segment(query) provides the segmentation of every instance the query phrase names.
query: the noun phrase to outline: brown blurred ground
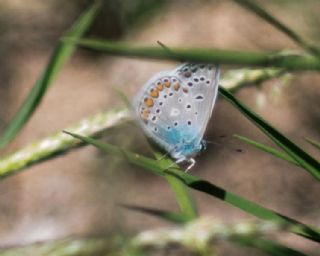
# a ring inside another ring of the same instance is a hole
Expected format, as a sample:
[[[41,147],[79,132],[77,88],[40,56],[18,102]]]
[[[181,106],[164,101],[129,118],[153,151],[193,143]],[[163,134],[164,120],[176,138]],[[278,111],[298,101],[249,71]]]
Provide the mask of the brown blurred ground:
[[[121,209],[116,203],[128,203],[163,209],[177,209],[169,187],[163,180],[124,163],[115,162],[92,148],[87,147],[31,168],[21,173],[0,182],[0,229],[1,245],[15,244],[75,235],[129,233],[166,224],[153,218]],[[213,117],[209,125],[206,138],[220,144],[211,146],[205,153],[197,158],[197,164],[192,173],[265,206],[307,223],[320,226],[319,184],[303,170],[255,150],[232,138],[232,134],[237,133],[263,142],[270,143],[260,132],[227,103],[220,99],[215,107]],[[119,15],[109,16],[110,11],[106,8],[90,33],[102,37],[122,39],[131,42],[155,45],[158,40],[170,46],[198,46],[258,50],[276,50],[296,47],[289,39],[261,20],[229,1],[173,1],[138,23],[135,27],[126,27]],[[53,85],[40,107],[10,148],[13,150],[70,125],[85,117],[106,109],[121,105],[121,100],[116,97],[111,87],[119,86],[131,97],[145,81],[156,72],[173,67],[174,63],[119,58],[79,51],[65,68]],[[0,54],[0,94],[1,100],[0,117],[4,124],[10,120],[44,67],[59,35],[69,26],[85,5],[83,0],[73,4],[63,1],[7,1],[0,2]],[[237,95],[274,125],[304,148],[319,158],[320,154],[304,141],[302,137],[309,137],[319,141],[320,109],[319,75],[305,72],[295,74],[288,87],[280,80],[273,80],[264,84],[260,92],[255,88],[242,89]],[[300,32],[316,39],[320,36],[315,30],[320,21],[316,14],[320,7],[319,3],[310,0],[303,3],[296,1],[261,1],[275,14]],[[213,215],[224,221],[238,221],[249,216],[233,208],[202,194],[194,193],[202,215]],[[137,144],[140,140],[128,136],[131,127],[122,127],[112,132],[113,136],[105,135],[113,142],[126,145]],[[295,246],[309,251],[316,249],[316,244],[295,237]],[[259,108],[256,103],[261,94],[266,98],[266,104]],[[134,148],[145,153],[145,144]],[[244,153],[236,153],[235,148],[242,148]],[[275,92],[280,90],[280,94],[275,98]]]

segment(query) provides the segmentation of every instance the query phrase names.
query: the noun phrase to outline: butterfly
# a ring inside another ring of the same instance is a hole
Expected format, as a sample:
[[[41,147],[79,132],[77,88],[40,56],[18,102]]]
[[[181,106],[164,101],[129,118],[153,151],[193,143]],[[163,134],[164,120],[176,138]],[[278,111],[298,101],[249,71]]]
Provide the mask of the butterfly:
[[[167,152],[178,163],[188,162],[187,172],[195,163],[194,157],[200,152],[206,149],[206,143],[203,139],[204,134],[214,106],[217,97],[220,71],[219,67],[215,65],[205,64],[185,63],[173,70],[160,72],[147,81],[136,97],[134,103],[134,110],[141,126],[147,136]]]

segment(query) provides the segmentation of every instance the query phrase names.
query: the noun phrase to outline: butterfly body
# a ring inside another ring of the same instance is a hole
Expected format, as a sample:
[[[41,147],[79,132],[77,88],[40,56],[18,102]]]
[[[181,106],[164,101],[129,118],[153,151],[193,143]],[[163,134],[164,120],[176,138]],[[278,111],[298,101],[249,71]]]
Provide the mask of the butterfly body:
[[[203,137],[208,121],[211,115],[217,94],[219,74],[219,68],[212,65],[196,64],[186,63],[171,71],[167,71],[161,72],[150,79],[142,89],[136,98],[135,105],[136,114],[140,124],[147,136],[153,140],[161,147],[165,150],[178,162],[188,161],[194,163],[193,157],[206,147]]]

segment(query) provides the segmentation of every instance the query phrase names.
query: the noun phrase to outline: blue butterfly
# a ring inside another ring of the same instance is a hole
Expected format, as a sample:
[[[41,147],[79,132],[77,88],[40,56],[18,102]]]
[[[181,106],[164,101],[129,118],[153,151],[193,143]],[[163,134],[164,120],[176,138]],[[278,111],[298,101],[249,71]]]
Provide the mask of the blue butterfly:
[[[188,171],[195,163],[194,156],[207,147],[203,137],[217,97],[219,80],[219,67],[207,64],[199,64],[185,63],[173,70],[160,72],[147,81],[135,99],[134,108],[140,124],[147,136],[153,140],[176,160],[176,163],[189,162]]]

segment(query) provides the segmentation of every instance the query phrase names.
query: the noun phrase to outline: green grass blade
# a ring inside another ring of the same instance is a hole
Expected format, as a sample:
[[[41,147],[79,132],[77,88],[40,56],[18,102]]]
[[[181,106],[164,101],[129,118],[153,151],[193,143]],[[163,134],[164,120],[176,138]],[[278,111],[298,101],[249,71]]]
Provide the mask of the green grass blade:
[[[312,240],[320,242],[320,232],[317,230],[299,222],[288,217],[280,214],[274,211],[270,210],[252,202],[233,193],[227,191],[209,182],[188,174],[175,169],[170,169],[165,171],[174,175],[175,175],[188,185],[190,187],[194,189],[205,193],[211,195],[232,205],[244,211],[261,219],[275,222],[280,225],[288,225],[291,232],[298,234]]]
[[[166,175],[165,174],[159,164],[159,162],[153,159],[148,158],[141,155],[124,150],[116,146],[110,144],[104,143],[98,140],[92,138],[79,135],[71,132],[65,131],[63,132],[67,134],[68,134],[80,140],[93,145],[104,152],[114,155],[126,160],[131,163],[135,165],[139,166],[156,174],[162,176]]]
[[[290,163],[295,165],[300,166],[298,162],[296,160],[285,153],[284,153],[266,145],[260,143],[256,141],[250,139],[243,136],[237,135],[235,133],[234,137],[238,138],[240,140],[265,152],[284,160]]]
[[[241,65],[259,67],[270,67],[283,68],[289,70],[320,70],[320,61],[316,58],[312,56],[306,56],[294,54],[255,52],[204,48],[170,48],[171,52],[166,51],[161,47],[140,47],[121,42],[114,42],[97,39],[84,39],[78,40],[68,37],[63,40],[76,43],[80,46],[90,49],[103,52],[107,54],[119,56],[134,57],[153,59],[173,60],[178,61],[183,60],[193,62],[204,62],[237,65]]]
[[[151,215],[164,220],[178,224],[182,224],[186,223],[191,220],[184,215],[172,212],[161,210],[150,208],[138,206],[133,205],[121,204],[121,206],[127,209],[139,212],[146,214]]]
[[[302,167],[318,180],[320,180],[320,163],[315,159],[300,148],[278,131],[265,121],[258,115],[238,100],[230,93],[225,89],[219,86],[219,91],[222,96],[242,113],[254,124],[272,140],[300,165]]]
[[[122,158],[132,163],[156,174],[162,176],[166,173],[170,174],[180,179],[188,186],[196,190],[203,192],[226,202],[250,214],[259,218],[277,223],[279,225],[283,225],[287,226],[288,230],[294,233],[305,237],[312,240],[320,242],[320,232],[317,230],[304,224],[254,203],[246,199],[225,190],[207,181],[203,180],[177,169],[169,169],[164,171],[160,166],[158,161],[142,156],[138,154],[123,150],[116,146],[109,144],[103,143],[97,140],[91,138],[68,132],[64,132],[86,143],[91,144],[105,152]]]
[[[195,204],[188,188],[181,180],[176,177],[166,173],[164,176],[169,184],[175,196],[176,202],[177,202],[181,212],[181,214],[185,216],[185,218],[191,220],[197,218],[198,214]],[[171,159],[164,157],[159,152],[154,149],[154,151],[153,149],[155,155],[158,160],[160,167],[164,170],[169,166],[173,167],[173,166],[177,167],[177,166]]]
[[[307,138],[304,139],[311,144],[311,145],[320,150],[320,143],[314,140]]]
[[[175,196],[176,201],[180,209],[182,215],[187,219],[191,220],[197,217],[197,210],[189,190],[183,182],[175,177],[167,174],[164,175],[169,184]],[[174,163],[168,159],[163,157],[161,153],[154,148],[153,150],[155,157],[159,160],[159,164],[162,169],[166,169],[168,166],[172,166]],[[129,109],[133,109],[132,105],[127,97],[121,90],[115,89],[120,98],[121,98]]]
[[[250,0],[232,0],[252,12],[256,14],[259,17],[263,19],[285,34],[295,42],[295,43],[303,48],[310,53],[319,58],[320,57],[320,53],[319,48],[306,41],[303,37],[298,34],[287,26],[278,20],[272,15],[264,9],[254,2]]]
[[[57,75],[62,68],[65,63],[71,56],[75,49],[75,45],[71,42],[62,41],[59,42],[52,55],[46,68],[43,72],[40,78],[38,79],[27,97],[16,114],[13,118],[4,132],[0,140],[0,149],[7,145],[19,132],[30,118],[37,107],[41,101],[47,90],[50,86],[53,80]],[[97,13],[98,9],[98,5],[94,4],[80,16],[78,20],[74,24],[70,30],[66,35],[78,39],[86,32],[93,20]]]
[[[236,236],[231,238],[231,241],[241,246],[246,246],[259,249],[270,255],[275,256],[306,256],[308,255],[304,253],[275,242],[270,240],[263,239],[258,237],[246,236]]]

